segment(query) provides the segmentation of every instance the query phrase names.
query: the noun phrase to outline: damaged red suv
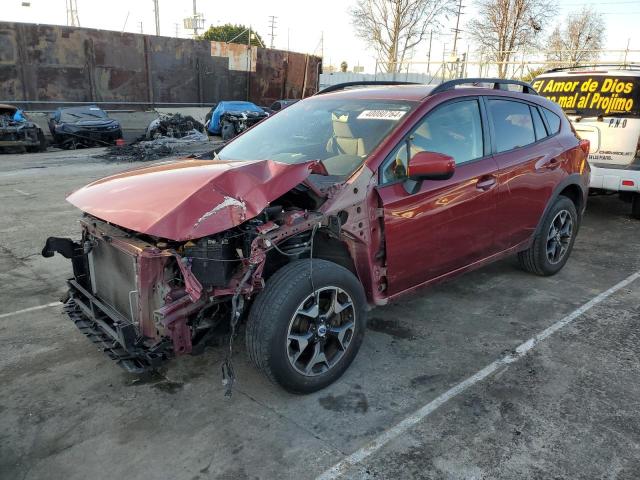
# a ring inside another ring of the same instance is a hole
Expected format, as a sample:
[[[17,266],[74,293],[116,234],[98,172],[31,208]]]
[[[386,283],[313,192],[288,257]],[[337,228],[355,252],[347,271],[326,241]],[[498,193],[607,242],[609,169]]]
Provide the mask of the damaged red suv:
[[[563,267],[571,252],[586,203],[589,180],[588,142],[579,139],[559,107],[522,82],[490,79],[462,79],[438,85],[337,85],[279,112],[230,142],[214,158],[163,163],[114,175],[85,186],[69,196],[68,201],[84,212],[80,241],[49,237],[42,253],[47,257],[57,252],[72,260],[74,272],[64,310],[80,329],[123,367],[135,372],[156,368],[174,355],[198,353],[219,334],[233,340],[238,322],[246,322],[246,348],[255,366],[288,391],[305,393],[321,389],[337,379],[353,360],[364,338],[368,308],[385,304],[409,292],[516,253],[523,268],[538,275],[553,275]],[[230,360],[222,369],[233,380]]]

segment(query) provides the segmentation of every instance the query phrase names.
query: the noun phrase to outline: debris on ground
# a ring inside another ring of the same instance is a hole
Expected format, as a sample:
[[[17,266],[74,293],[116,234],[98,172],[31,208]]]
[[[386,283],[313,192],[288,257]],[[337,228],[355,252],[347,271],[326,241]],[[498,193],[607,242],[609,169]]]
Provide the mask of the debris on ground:
[[[156,119],[151,122],[147,128],[146,135],[146,140],[152,140],[162,137],[183,138],[191,135],[193,131],[205,133],[205,126],[200,122],[196,120],[191,116],[184,116],[178,113],[173,114],[162,114]]]
[[[130,145],[108,147],[105,152],[95,157],[111,161],[128,162],[140,162],[153,161],[167,157],[176,156],[191,156],[205,153],[214,150],[218,150],[227,142],[209,141],[204,125],[190,116],[185,116],[177,114],[162,114],[150,123],[144,135]]]
[[[210,142],[207,135],[196,130],[192,130],[180,138],[164,137],[159,137],[153,140],[140,141],[129,145],[108,147],[104,153],[96,156],[98,158],[114,161],[127,162],[137,162],[152,161],[171,156],[188,155],[196,153],[201,153],[218,148],[226,142],[214,141]]]

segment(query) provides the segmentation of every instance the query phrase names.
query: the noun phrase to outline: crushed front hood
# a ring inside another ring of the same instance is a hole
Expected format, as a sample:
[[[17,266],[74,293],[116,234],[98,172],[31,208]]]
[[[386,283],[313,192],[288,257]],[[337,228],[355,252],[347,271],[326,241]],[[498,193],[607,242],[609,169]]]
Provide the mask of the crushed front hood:
[[[72,193],[66,200],[81,210],[110,223],[142,233],[177,241],[199,238],[226,230],[258,215],[268,204],[306,179],[314,162],[292,165],[267,160],[257,161],[221,161],[183,160],[173,163],[156,165],[117,174],[94,182]]]

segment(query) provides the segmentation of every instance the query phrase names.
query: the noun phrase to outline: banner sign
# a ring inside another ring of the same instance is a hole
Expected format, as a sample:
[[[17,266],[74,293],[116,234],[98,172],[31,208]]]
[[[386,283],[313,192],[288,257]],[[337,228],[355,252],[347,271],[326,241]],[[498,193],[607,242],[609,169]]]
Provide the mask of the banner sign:
[[[640,78],[628,76],[578,75],[561,76],[537,78],[532,83],[534,89],[541,95],[559,104],[565,111],[569,110],[573,113],[592,116],[607,115],[613,115],[617,113],[628,113],[640,115]]]

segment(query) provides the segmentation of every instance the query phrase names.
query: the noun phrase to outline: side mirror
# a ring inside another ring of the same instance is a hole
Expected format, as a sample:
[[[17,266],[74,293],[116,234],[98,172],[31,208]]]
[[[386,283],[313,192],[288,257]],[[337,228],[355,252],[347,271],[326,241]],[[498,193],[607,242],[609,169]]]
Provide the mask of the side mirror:
[[[408,179],[404,182],[404,186],[407,193],[412,194],[417,192],[423,180],[446,180],[452,177],[455,172],[455,161],[453,157],[435,152],[423,151],[417,153],[409,159],[407,171],[407,175]]]
[[[409,159],[407,173],[408,177],[415,180],[445,180],[451,178],[455,171],[455,162],[453,157],[435,152],[423,151],[417,153]]]

